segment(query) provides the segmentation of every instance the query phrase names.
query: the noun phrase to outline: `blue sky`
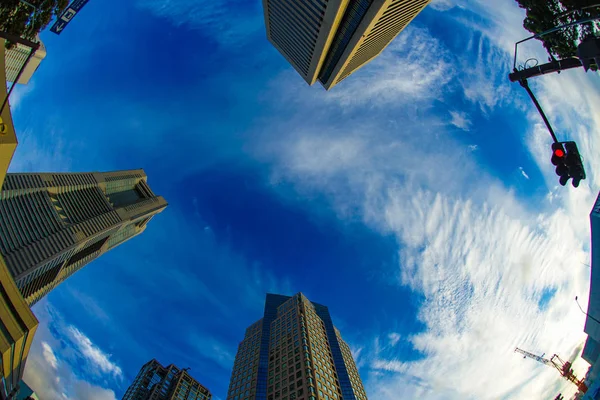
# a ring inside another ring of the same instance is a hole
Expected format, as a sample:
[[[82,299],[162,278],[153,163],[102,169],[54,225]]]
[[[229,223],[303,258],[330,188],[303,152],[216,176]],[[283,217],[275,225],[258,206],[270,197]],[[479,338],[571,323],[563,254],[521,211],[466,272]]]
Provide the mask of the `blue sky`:
[[[252,0],[116,2],[92,0],[61,35],[42,34],[49,53],[30,84],[17,89],[11,105],[20,142],[11,171],[92,171],[145,168],[152,190],[166,198],[170,206],[151,223],[145,233],[84,268],[34,307],[40,323],[25,379],[50,399],[119,399],[142,364],[152,358],[186,368],[218,398],[225,399],[234,354],[247,326],[261,317],[265,293],[305,293],[311,300],[328,305],[338,327],[353,351],[370,399],[502,399],[553,398],[560,391],[570,390],[552,370],[512,354],[515,346],[542,353],[576,357],[583,342],[583,318],[572,298],[588,298],[589,212],[600,186],[598,151],[600,145],[599,76],[575,70],[531,82],[561,138],[578,140],[589,177],[578,189],[558,187],[549,159],[550,139],[523,90],[507,81],[514,42],[528,35],[521,27],[523,14],[512,0],[497,2],[454,0],[433,2],[378,58],[328,93],[318,86],[309,87],[265,40],[261,2]],[[546,60],[541,46],[532,43],[525,53]],[[587,365],[578,359],[575,369],[585,372]]]

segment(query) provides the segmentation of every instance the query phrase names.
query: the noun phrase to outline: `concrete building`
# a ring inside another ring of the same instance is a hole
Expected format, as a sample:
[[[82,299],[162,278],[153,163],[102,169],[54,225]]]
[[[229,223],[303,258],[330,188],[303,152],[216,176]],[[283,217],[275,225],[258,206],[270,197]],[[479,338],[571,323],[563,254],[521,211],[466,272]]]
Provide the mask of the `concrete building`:
[[[210,391],[189,375],[187,369],[180,369],[172,364],[165,367],[160,364],[155,358],[144,365],[124,395],[122,400],[210,400],[212,397]]]
[[[37,326],[38,322],[20,293],[3,261],[0,255],[0,370],[1,374],[0,385],[0,400],[14,400],[19,392],[26,362]]]
[[[20,44],[16,44],[15,46],[5,51],[5,59],[6,81],[11,82],[15,82],[18,74],[25,62],[31,50],[30,47]],[[19,79],[16,83],[23,84],[27,84],[35,72],[39,67],[42,61],[46,56],[46,48],[38,37],[35,41],[41,44],[39,48],[28,62]]]
[[[263,318],[248,327],[243,340],[239,345],[235,360],[227,397],[228,400],[244,400],[248,399],[267,400],[319,400],[323,399],[366,400],[367,397],[349,347],[343,340],[339,331],[334,327],[327,307],[310,301],[300,292],[292,297],[272,294],[267,294]]]
[[[263,0],[265,25],[268,39],[306,81],[310,86],[318,79],[327,90],[333,87],[381,53],[402,30],[418,15],[431,0]]]
[[[68,277],[99,256],[144,231],[153,216],[165,209],[167,203],[163,198],[154,194],[148,185],[146,175],[142,169],[102,173],[41,173],[7,174],[0,196],[0,253],[27,303],[31,306]]]

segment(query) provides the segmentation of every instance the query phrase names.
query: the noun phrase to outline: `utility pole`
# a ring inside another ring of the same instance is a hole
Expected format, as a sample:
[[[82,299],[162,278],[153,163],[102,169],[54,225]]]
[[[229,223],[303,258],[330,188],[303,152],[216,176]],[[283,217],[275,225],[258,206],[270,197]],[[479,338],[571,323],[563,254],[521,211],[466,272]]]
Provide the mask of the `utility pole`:
[[[518,82],[527,92],[544,122],[553,140],[551,162],[556,167],[555,171],[559,178],[559,182],[563,187],[572,177],[572,184],[576,189],[582,180],[586,179],[585,169],[576,143],[572,141],[559,142],[555,133],[548,119],[528,84],[528,79],[542,75],[561,71],[573,68],[583,67],[586,72],[590,69],[597,70],[600,65],[600,38],[591,35],[582,40],[577,49],[577,58],[573,57],[560,60],[553,59],[548,63],[522,69],[517,69],[517,57],[518,45],[526,41],[543,36],[567,27],[578,25],[588,22],[600,20],[599,16],[595,16],[560,26],[522,40],[515,44],[515,50],[513,72],[509,74],[509,81]]]

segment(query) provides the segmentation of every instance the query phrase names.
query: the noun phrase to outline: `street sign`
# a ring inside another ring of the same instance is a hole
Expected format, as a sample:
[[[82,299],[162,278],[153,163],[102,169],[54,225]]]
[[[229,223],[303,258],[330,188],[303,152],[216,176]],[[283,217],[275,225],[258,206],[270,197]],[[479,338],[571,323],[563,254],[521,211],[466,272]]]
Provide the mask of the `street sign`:
[[[89,0],[74,0],[63,12],[52,27],[51,27],[50,31],[58,35],[62,32],[67,25],[73,18],[83,7]]]

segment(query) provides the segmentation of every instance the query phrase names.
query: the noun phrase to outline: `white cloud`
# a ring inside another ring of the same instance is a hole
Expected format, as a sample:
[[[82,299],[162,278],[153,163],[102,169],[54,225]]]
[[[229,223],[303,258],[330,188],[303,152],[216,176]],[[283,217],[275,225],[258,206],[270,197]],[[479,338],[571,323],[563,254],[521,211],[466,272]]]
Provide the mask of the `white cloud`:
[[[410,24],[378,57],[347,78],[324,95],[325,91],[315,85],[311,87],[297,77],[296,71],[288,70],[274,83],[273,90],[281,90],[282,85],[286,87],[285,93],[298,94],[288,101],[302,101],[308,104],[315,101],[321,101],[341,106],[346,110],[358,107],[378,108],[398,104],[404,104],[425,99],[440,98],[446,85],[452,84],[453,78],[456,74],[456,69],[451,60],[451,55],[445,47],[425,29]]]
[[[76,328],[73,326],[69,326],[67,330],[78,350],[84,358],[104,373],[112,374],[117,377],[122,377],[122,372],[121,368],[110,360],[110,355],[105,353],[93,343],[89,338]]]
[[[466,112],[454,111],[450,111],[451,119],[450,124],[454,125],[456,127],[465,131],[469,131],[471,127],[472,123],[469,118],[467,113]]]
[[[523,167],[519,167],[519,169],[521,173],[521,175],[525,178],[529,180],[530,178],[526,172],[524,171]]]
[[[35,87],[35,80],[31,80],[27,85],[17,84],[11,94],[9,101],[10,107],[12,112],[15,112],[19,108],[22,101],[26,97],[34,91]]]
[[[43,354],[43,356],[46,361],[52,368],[57,369],[58,363],[57,359],[52,349],[48,343],[44,342],[42,342]]]
[[[401,338],[401,337],[398,333],[394,332],[392,332],[388,334],[388,338],[391,346],[395,346],[399,341]]]
[[[67,345],[59,338],[54,337],[53,332],[63,332],[64,326],[61,316],[48,304],[46,299],[35,305],[34,311],[40,322],[27,362],[24,374],[24,381],[44,399],[53,400],[116,400],[115,394],[112,390],[103,388],[83,380],[76,374],[72,365],[73,350],[72,346]]]
[[[9,168],[9,172],[28,172],[51,171],[68,171],[72,163],[70,157],[66,155],[72,153],[67,149],[72,145],[66,143],[57,130],[59,128],[51,128],[42,138],[30,129],[21,130],[19,126],[15,126],[19,143],[12,161]]]
[[[549,196],[531,205],[528,198],[517,198],[513,189],[488,174],[474,157],[475,144],[466,149],[441,128],[446,125],[427,108],[440,94],[437,82],[422,80],[418,91],[437,94],[397,99],[402,105],[393,120],[385,120],[376,114],[360,121],[337,122],[333,128],[328,120],[299,124],[287,120],[288,131],[276,128],[277,136],[264,135],[255,150],[258,155],[275,162],[274,181],[289,180],[303,196],[326,195],[341,218],[360,219],[373,230],[398,238],[400,264],[395,270],[397,282],[424,297],[417,316],[427,329],[406,339],[425,358],[406,362],[394,346],[400,339],[394,331],[379,333],[373,343],[362,343],[360,356],[370,397],[381,399],[413,398],[446,399],[547,398],[560,392],[573,394],[573,388],[552,369],[512,354],[517,346],[536,352],[566,356],[576,353],[585,337],[582,331],[584,317],[573,303],[575,293],[584,298],[589,286],[589,272],[578,263],[589,258],[589,213],[595,197],[588,184],[600,185],[599,179],[592,171],[600,161],[586,157],[591,166],[588,181],[577,189],[558,187],[550,159],[548,135],[536,124],[522,132],[522,137],[544,177]],[[449,86],[443,90],[459,90],[489,115],[499,107],[513,105],[511,89],[504,74],[512,58],[506,50],[513,36],[526,36],[525,31],[507,28],[505,34],[497,23],[522,26],[522,14],[516,5],[492,7],[486,1],[484,14],[492,21],[483,38],[472,42],[478,63],[466,71],[459,88]],[[597,154],[599,121],[596,111],[600,103],[600,95],[588,86],[596,85],[580,75],[578,84],[555,90],[548,110],[557,113],[557,126],[564,133],[572,122],[583,154]],[[328,114],[360,103],[391,104],[382,85],[388,78],[365,70],[338,86],[340,92],[299,94],[318,109],[326,104]],[[542,310],[537,303],[549,288],[556,293]],[[394,50],[381,56],[390,58],[379,65],[394,65]],[[576,360],[575,371],[582,375],[586,364]],[[483,28],[464,21],[459,14],[458,21],[476,29]],[[576,89],[589,87],[575,100]],[[460,153],[461,165],[449,162]],[[353,78],[367,91],[357,91]],[[381,100],[371,93],[372,89],[383,95]],[[458,65],[467,65],[466,60],[458,60]],[[303,126],[290,132],[289,126]]]
[[[237,0],[229,0],[220,2],[210,1],[182,0],[177,1],[163,0],[137,0],[137,6],[150,11],[159,17],[168,19],[175,26],[186,26],[192,29],[209,29],[212,33],[215,40],[226,46],[238,46],[244,43],[247,37],[260,30],[264,29],[262,12],[258,12],[259,3],[252,3],[252,12],[246,11],[250,4]]]

